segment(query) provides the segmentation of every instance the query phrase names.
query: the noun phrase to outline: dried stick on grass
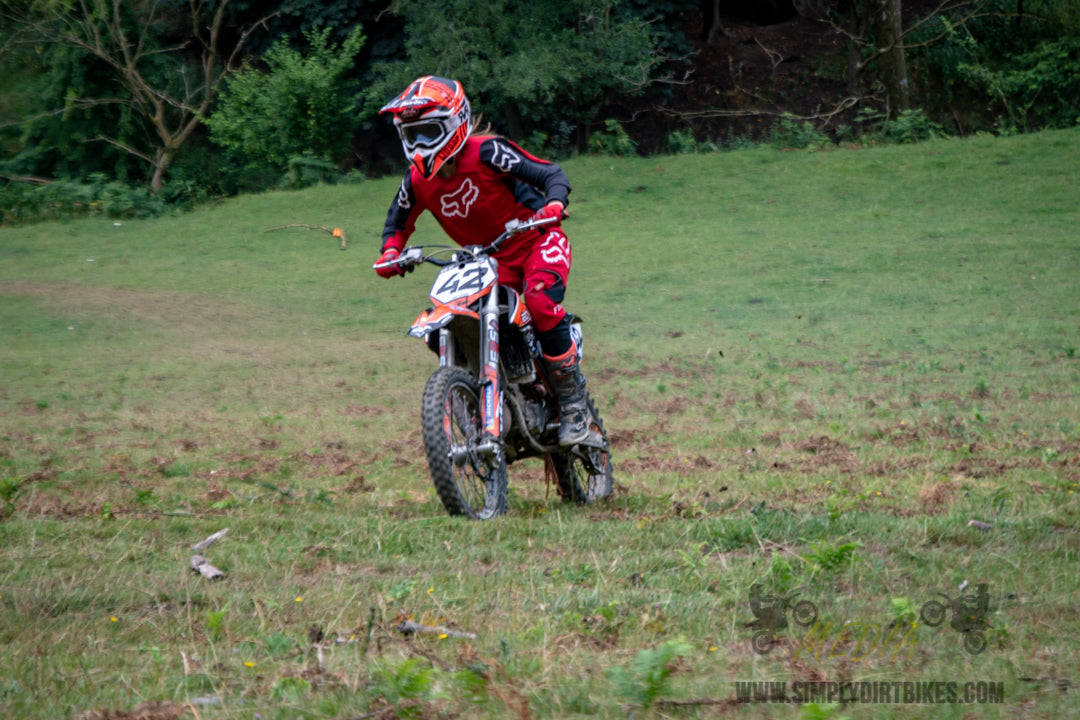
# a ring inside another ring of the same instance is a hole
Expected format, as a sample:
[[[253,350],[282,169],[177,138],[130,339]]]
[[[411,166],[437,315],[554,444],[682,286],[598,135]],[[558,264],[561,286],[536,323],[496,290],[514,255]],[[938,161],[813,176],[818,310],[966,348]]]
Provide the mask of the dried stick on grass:
[[[226,577],[226,573],[211,565],[204,556],[198,554],[191,556],[191,566],[192,570],[197,572],[207,579],[213,580]]]
[[[201,553],[208,548],[225,539],[229,528],[225,528],[212,534],[194,545],[193,548],[196,554],[192,556],[190,562],[192,570],[199,573],[204,577],[208,579],[213,580],[227,577],[225,573],[209,563],[209,561]]]
[[[228,532],[228,528],[226,528],[214,533],[193,546],[192,548],[196,553],[200,553],[210,547],[224,539]]]
[[[430,626],[420,624],[407,620],[395,626],[395,630],[404,634],[426,634],[445,635],[449,637],[476,639],[476,633],[457,631],[440,626]]]
[[[341,228],[331,228],[324,226],[320,226],[305,224],[301,224],[297,223],[268,229],[262,232],[271,232],[286,229],[300,227],[309,229],[325,231],[334,237],[340,238],[340,249],[345,250],[347,246],[347,239],[344,232]]]

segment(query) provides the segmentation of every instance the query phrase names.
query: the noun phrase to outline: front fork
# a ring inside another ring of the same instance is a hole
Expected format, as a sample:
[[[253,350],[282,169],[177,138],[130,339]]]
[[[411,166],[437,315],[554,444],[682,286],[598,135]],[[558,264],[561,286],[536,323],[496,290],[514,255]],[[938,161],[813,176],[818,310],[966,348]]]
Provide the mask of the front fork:
[[[492,441],[498,443],[502,435],[502,392],[499,373],[499,318],[498,289],[496,286],[486,297],[481,314],[481,385],[480,389],[482,397],[481,410],[486,444]]]
[[[480,405],[482,432],[483,437],[474,449],[486,457],[502,451],[501,442],[503,424],[502,405],[502,391],[499,372],[499,315],[498,292],[496,287],[486,297],[480,313]],[[443,367],[452,366],[455,355],[454,338],[449,329],[444,327],[439,330],[439,366]]]

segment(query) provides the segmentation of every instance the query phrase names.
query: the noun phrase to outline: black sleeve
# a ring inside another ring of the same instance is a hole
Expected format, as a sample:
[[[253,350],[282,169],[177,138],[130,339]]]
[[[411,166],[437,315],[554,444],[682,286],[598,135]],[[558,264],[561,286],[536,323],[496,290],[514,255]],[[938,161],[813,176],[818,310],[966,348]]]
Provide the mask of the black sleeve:
[[[415,194],[412,187],[411,170],[406,172],[398,192],[389,209],[382,234],[382,250],[386,247],[387,240],[394,235],[401,235],[407,240],[414,231],[416,219],[422,209],[417,207]]]
[[[500,173],[510,176],[542,192],[546,202],[557,200],[568,206],[571,187],[568,177],[559,165],[538,158],[525,151],[512,142],[502,137],[492,137],[483,141],[480,150],[480,158],[483,163]]]

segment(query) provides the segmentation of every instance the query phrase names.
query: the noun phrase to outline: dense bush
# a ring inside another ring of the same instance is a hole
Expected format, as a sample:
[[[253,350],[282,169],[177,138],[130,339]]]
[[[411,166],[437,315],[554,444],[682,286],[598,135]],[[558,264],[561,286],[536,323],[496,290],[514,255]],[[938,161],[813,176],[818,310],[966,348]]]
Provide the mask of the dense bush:
[[[589,139],[589,151],[594,154],[617,156],[633,156],[636,152],[636,145],[634,141],[625,130],[617,121],[609,119],[605,121],[604,130],[592,133]]]
[[[172,188],[157,195],[152,194],[147,187],[132,187],[116,181],[110,181],[102,173],[91,174],[88,181],[63,180],[42,184],[23,182],[11,182],[0,188],[0,221],[5,225],[97,215],[113,218],[135,218],[155,216],[165,212],[170,206],[182,203],[186,188]]]
[[[354,30],[340,46],[328,42],[329,29],[305,34],[311,48],[305,55],[283,41],[274,45],[264,58],[268,70],[262,71],[249,65],[228,80],[215,112],[206,120],[213,141],[254,163],[259,163],[281,175],[286,171],[292,158],[307,154],[326,160],[340,159],[358,125],[355,94],[347,75],[364,41],[359,29]]]
[[[931,113],[959,121],[962,116],[970,129],[995,129],[999,131],[1031,131],[1045,128],[1074,126],[1080,122],[1080,6],[1072,0],[1030,0],[1018,6],[1013,0],[986,0],[972,16],[946,12],[923,24],[908,42],[914,48],[909,54],[914,76],[927,78],[920,101]]]
[[[784,114],[774,125],[770,134],[770,144],[780,149],[813,149],[830,144],[829,138],[809,121],[799,119],[789,114]]]

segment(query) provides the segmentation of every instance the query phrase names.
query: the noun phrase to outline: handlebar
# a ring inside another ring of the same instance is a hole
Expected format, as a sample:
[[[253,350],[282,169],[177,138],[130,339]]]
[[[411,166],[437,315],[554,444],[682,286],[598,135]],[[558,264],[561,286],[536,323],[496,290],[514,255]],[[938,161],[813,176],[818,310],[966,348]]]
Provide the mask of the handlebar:
[[[395,266],[410,269],[425,262],[441,267],[451,264],[455,261],[434,257],[438,253],[448,250],[465,253],[475,258],[485,257],[495,253],[506,240],[533,228],[556,222],[558,218],[543,218],[535,220],[511,220],[505,224],[505,231],[487,246],[472,245],[459,248],[453,248],[443,245],[421,245],[405,247],[394,260],[373,265],[374,269]],[[425,255],[425,250],[434,249],[433,253]]]

